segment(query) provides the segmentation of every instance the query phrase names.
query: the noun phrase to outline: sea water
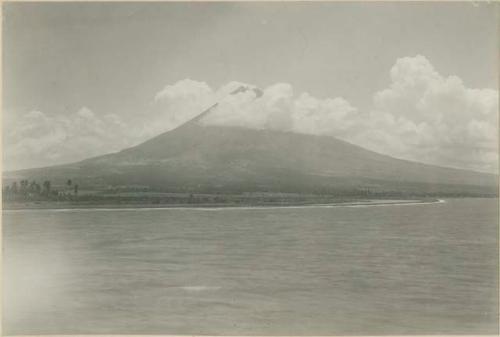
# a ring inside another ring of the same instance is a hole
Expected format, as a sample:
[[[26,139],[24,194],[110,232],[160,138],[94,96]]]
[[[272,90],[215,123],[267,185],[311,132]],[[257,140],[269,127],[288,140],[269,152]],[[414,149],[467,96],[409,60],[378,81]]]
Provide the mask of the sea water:
[[[451,199],[441,203],[360,207],[330,207],[202,209],[28,210],[3,212],[3,334],[180,334],[245,335],[438,334],[498,334],[498,199]]]

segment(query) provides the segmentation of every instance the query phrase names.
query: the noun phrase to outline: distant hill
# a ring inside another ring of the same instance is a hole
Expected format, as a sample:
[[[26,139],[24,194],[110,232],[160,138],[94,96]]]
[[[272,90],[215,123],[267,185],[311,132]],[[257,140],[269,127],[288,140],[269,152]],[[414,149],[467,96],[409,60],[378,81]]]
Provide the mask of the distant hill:
[[[318,136],[276,131],[247,129],[238,127],[206,126],[199,122],[204,114],[211,113],[209,109],[201,115],[173,130],[166,132],[139,145],[124,150],[71,164],[5,173],[3,178],[49,179],[57,183],[70,179],[97,189],[108,186],[131,185],[146,186],[156,190],[169,191],[213,192],[256,192],[343,193],[382,193],[406,195],[415,194],[449,194],[468,195],[497,194],[498,179],[496,175],[435,166],[397,159],[373,152],[329,136]]]

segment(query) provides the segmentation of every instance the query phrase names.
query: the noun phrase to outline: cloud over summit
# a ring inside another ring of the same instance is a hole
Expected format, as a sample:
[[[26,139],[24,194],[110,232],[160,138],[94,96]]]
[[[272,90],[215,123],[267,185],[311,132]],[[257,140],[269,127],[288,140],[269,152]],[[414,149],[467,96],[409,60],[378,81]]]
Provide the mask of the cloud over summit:
[[[497,141],[498,133],[498,91],[491,89],[468,88],[459,77],[441,75],[423,55],[399,58],[390,70],[388,87],[374,93],[372,107],[367,111],[360,111],[350,102],[341,97],[319,98],[308,92],[296,92],[289,83],[278,83],[257,90],[255,86],[239,82],[231,82],[215,89],[204,82],[187,79],[166,86],[153,96],[151,111],[126,119],[114,114],[99,115],[86,108],[65,116],[55,116],[37,111],[29,112],[19,117],[4,136],[6,161],[15,157],[24,165],[33,166],[34,162],[43,162],[49,165],[58,161],[66,162],[120,149],[132,145],[175,127],[194,117],[217,102],[219,104],[199,122],[208,125],[236,126],[257,129],[267,129],[309,134],[334,136],[372,150],[400,158],[440,165],[486,171],[496,171],[498,167]]]
[[[262,96],[258,97],[250,90],[233,95],[223,95],[229,91],[221,89],[212,92],[213,101],[219,100],[219,106],[202,120],[203,124],[235,126],[259,129],[270,129],[309,134],[334,136],[375,151],[401,158],[439,165],[493,172],[498,168],[497,140],[498,134],[498,90],[468,88],[458,76],[442,76],[424,56],[398,58],[389,73],[390,85],[374,94],[372,108],[362,112],[342,97],[318,98],[308,93],[296,93],[290,84],[278,83],[265,88]],[[232,84],[233,88],[241,83]]]

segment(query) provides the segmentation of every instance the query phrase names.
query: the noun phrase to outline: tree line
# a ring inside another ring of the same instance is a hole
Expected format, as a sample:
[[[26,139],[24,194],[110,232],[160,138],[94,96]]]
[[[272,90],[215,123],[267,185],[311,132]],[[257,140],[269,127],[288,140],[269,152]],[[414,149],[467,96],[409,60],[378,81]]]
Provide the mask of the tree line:
[[[18,200],[22,201],[27,200],[69,200],[78,196],[79,189],[79,185],[74,183],[71,179],[68,179],[65,185],[61,186],[57,189],[55,189],[50,180],[46,180],[41,183],[34,180],[32,181],[25,180],[15,181],[8,185],[4,186],[2,190],[4,199],[9,200]]]

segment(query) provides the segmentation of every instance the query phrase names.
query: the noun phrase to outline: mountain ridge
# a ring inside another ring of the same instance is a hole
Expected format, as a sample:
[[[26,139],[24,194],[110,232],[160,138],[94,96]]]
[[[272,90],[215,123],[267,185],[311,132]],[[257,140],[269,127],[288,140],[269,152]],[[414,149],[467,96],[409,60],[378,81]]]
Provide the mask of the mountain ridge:
[[[138,185],[160,190],[173,191],[206,191],[210,192],[243,191],[284,191],[304,193],[345,193],[349,191],[368,191],[372,193],[420,193],[497,194],[498,175],[454,168],[442,167],[400,159],[377,153],[331,136],[308,135],[284,131],[251,129],[242,127],[205,125],[199,122],[219,104],[215,103],[209,108],[183,124],[135,146],[117,152],[90,158],[74,163],[4,173],[4,179],[10,176],[32,179],[47,179],[58,180],[70,178],[95,187]],[[255,88],[238,87],[232,94],[253,90],[257,99],[260,92]]]

